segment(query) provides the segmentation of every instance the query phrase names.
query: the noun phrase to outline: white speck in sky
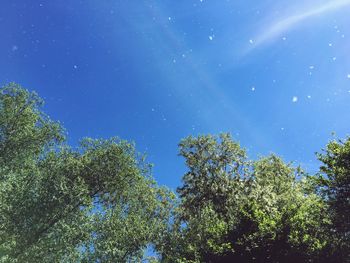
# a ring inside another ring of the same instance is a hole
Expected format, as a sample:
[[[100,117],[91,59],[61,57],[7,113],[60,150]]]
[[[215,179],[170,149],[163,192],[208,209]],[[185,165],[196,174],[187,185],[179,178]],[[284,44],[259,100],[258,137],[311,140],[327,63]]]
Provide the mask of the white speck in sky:
[[[150,110],[153,112],[156,110],[153,108]]]
[[[172,59],[174,60],[171,62],[176,63],[176,59]]]
[[[283,127],[281,127],[281,130],[284,131],[286,129]]]
[[[337,57],[333,57],[332,60],[335,61],[337,60]]]
[[[76,69],[79,67],[76,65],[74,65],[73,68]]]
[[[255,90],[255,86],[252,86],[251,90],[254,92]]]
[[[168,17],[168,20],[171,21],[173,19],[170,17]]]
[[[211,35],[207,38],[210,38],[208,39],[212,41],[214,39],[214,35]]]
[[[311,99],[311,95],[308,95],[307,98],[310,99]]]
[[[310,67],[309,65],[309,69],[312,70],[315,68],[312,64]]]
[[[17,45],[13,45],[12,47],[12,51],[17,51],[18,50],[18,46]]]
[[[298,97],[297,96],[293,96],[292,101],[294,103],[296,103],[298,101]]]
[[[350,79],[350,74],[347,74],[347,78]]]
[[[249,41],[250,44],[253,44],[254,42],[251,38]]]
[[[285,41],[286,41],[287,38],[286,37],[282,37],[282,40]]]
[[[331,43],[329,43],[328,46],[331,47],[334,45]]]

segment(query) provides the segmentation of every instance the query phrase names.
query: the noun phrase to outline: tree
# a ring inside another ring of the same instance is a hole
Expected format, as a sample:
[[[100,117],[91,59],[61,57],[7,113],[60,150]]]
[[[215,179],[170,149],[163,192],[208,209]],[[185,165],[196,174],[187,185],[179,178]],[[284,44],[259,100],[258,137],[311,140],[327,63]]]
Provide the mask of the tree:
[[[200,136],[197,138],[189,137],[181,141],[179,145],[180,155],[184,157],[189,170],[183,177],[183,186],[179,187],[178,191],[181,202],[173,215],[174,223],[160,245],[156,248],[161,252],[163,262],[213,262],[210,258],[214,257],[218,254],[223,254],[231,252],[231,244],[227,238],[228,226],[228,210],[230,207],[230,203],[234,201],[234,197],[243,194],[238,190],[242,183],[241,178],[245,172],[246,153],[237,143],[233,142],[228,134],[222,134],[219,142],[214,136]]]
[[[183,184],[177,189],[178,197],[165,188],[157,186],[151,175],[151,165],[146,162],[144,155],[138,153],[133,144],[118,138],[104,139],[84,138],[76,148],[67,145],[64,130],[60,124],[51,120],[42,110],[43,101],[35,94],[12,83],[0,89],[0,262],[153,262],[185,263],[218,262],[350,262],[350,218],[350,139],[331,141],[318,157],[322,164],[317,176],[308,175],[301,168],[285,162],[274,154],[254,160],[249,160],[245,150],[227,134],[183,138],[179,145],[180,156],[184,157],[188,170],[183,177]],[[159,256],[147,257],[145,250],[152,245]]]
[[[323,226],[329,224],[324,201],[312,191],[312,187],[300,168],[293,168],[290,164],[286,164],[278,157],[274,155],[262,158],[256,161],[247,161],[246,152],[227,134],[222,134],[219,138],[214,136],[200,136],[196,138],[190,137],[180,143],[180,155],[184,157],[189,170],[183,177],[183,186],[178,188],[178,192],[181,199],[179,207],[174,216],[174,222],[168,234],[159,248],[161,252],[163,262],[315,262],[323,249],[327,244],[327,237]]]
[[[326,148],[322,153],[318,153],[318,158],[322,163],[318,180],[319,191],[323,194],[324,198],[329,205],[329,213],[332,219],[332,225],[330,231],[330,235],[334,238],[332,245],[330,254],[333,260],[337,259],[337,262],[350,262],[350,139],[349,137],[344,140],[335,140],[331,141],[327,144]]]
[[[116,138],[105,140],[84,139],[75,150],[65,144],[64,131],[59,123],[51,121],[41,110],[42,101],[36,94],[23,89],[19,85],[12,83],[0,89],[0,262],[130,262],[143,258],[143,250],[155,241],[166,228],[173,195],[166,189],[157,186],[151,177],[151,168],[142,155],[136,152],[134,145]]]

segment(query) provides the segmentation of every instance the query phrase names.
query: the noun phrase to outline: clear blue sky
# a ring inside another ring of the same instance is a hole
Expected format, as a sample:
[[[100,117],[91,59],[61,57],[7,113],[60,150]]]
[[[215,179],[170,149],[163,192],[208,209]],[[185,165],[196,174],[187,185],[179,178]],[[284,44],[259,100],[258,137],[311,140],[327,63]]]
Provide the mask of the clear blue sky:
[[[155,164],[154,175],[158,182],[176,188],[185,169],[182,159],[177,156],[177,144],[184,136],[210,133],[229,132],[247,149],[252,158],[272,152],[279,153],[286,161],[294,161],[313,171],[317,165],[313,152],[320,150],[330,138],[333,131],[341,138],[350,133],[350,0],[260,0],[160,0],[148,1],[100,0],[68,1],[2,0],[0,11],[0,84],[14,81],[31,90],[37,91],[46,101],[45,111],[54,119],[61,121],[68,131],[70,145],[76,145],[79,139],[85,136],[105,138],[116,135],[136,142],[138,150],[148,152],[149,160]]]

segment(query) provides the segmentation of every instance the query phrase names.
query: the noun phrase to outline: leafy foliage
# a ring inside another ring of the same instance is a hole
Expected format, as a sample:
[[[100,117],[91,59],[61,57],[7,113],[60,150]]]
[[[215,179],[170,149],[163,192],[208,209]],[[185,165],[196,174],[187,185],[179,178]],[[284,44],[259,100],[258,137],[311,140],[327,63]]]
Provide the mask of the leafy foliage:
[[[183,187],[178,188],[181,201],[172,229],[161,247],[163,262],[305,262],[316,261],[322,250],[328,243],[324,227],[330,223],[326,213],[326,203],[310,189],[310,184],[300,168],[293,168],[290,164],[286,164],[278,157],[273,155],[254,161],[247,161],[245,151],[226,134],[222,134],[219,138],[212,136],[189,137],[180,143],[180,154],[185,158],[189,171],[185,174]]]
[[[84,139],[76,150],[64,144],[63,130],[59,124],[52,121],[40,111],[41,101],[35,93],[31,93],[14,84],[10,84],[2,89],[0,95],[0,160],[1,166],[0,179],[0,257],[3,262],[120,262],[133,261],[143,257],[143,250],[165,229],[172,197],[168,190],[157,187],[150,175],[150,165],[144,162],[144,157],[135,152],[134,145],[118,139],[102,140]]]
[[[183,184],[177,189],[178,197],[165,188],[157,186],[151,175],[151,165],[146,162],[145,156],[138,153],[133,144],[117,138],[105,139],[84,138],[76,148],[66,145],[64,130],[59,123],[52,120],[41,111],[43,101],[35,94],[12,83],[0,89],[0,262],[167,262],[171,263],[234,262],[350,262],[350,198],[350,137],[343,141],[331,141],[318,157],[322,164],[318,175],[308,175],[301,169],[273,154],[256,160],[249,160],[245,150],[227,134],[183,138],[179,145],[179,153],[185,160],[188,170],[183,177]],[[152,246],[156,249],[152,256],[145,251]]]
[[[350,260],[350,138],[348,137],[345,141],[339,140],[338,141],[334,140],[329,143],[323,153],[318,153],[318,158],[323,164],[320,168],[320,175],[318,179],[319,188],[325,199],[329,205],[329,213],[332,218],[332,224],[330,233],[332,234],[333,240],[331,251],[332,258],[339,258],[339,261],[343,261]]]

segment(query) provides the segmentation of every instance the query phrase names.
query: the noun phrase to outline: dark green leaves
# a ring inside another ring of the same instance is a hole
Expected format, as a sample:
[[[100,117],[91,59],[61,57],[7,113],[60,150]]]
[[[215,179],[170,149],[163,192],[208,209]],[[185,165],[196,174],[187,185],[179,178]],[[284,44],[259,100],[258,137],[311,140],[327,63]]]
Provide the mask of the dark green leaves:
[[[320,168],[320,176],[318,179],[318,186],[321,193],[324,197],[329,205],[329,212],[332,218],[332,223],[331,232],[334,239],[332,249],[333,257],[338,257],[340,261],[350,260],[350,138],[348,138],[344,141],[340,140],[338,141],[334,140],[329,143],[323,153],[318,154],[318,158],[323,164]]]

